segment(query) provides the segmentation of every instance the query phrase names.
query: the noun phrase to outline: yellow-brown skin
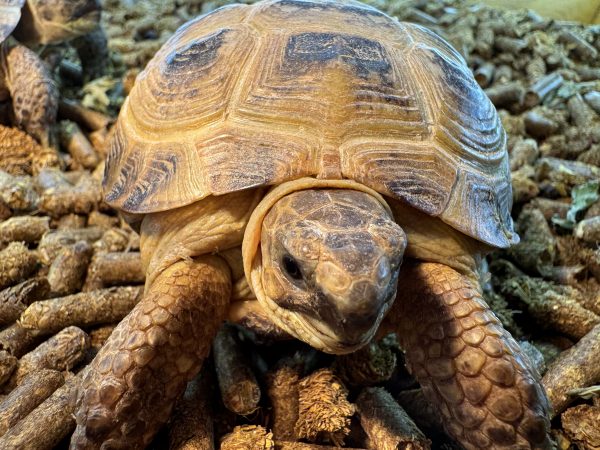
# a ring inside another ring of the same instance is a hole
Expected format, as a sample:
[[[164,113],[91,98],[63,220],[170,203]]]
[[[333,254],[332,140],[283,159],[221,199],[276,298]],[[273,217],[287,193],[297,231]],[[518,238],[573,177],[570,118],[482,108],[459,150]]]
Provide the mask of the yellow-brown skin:
[[[170,413],[174,401],[199,369],[219,325],[226,316],[239,319],[250,312],[282,324],[282,317],[288,332],[327,352],[346,353],[369,341],[389,307],[399,274],[399,293],[380,331],[396,331],[406,351],[407,363],[431,401],[438,405],[448,431],[467,449],[550,448],[548,437],[547,401],[528,360],[482,299],[476,269],[487,247],[456,231],[442,222],[389,198],[394,220],[380,202],[365,192],[329,189],[297,191],[276,201],[257,228],[246,230],[246,238],[261,235],[264,292],[279,305],[275,310],[233,292],[244,292],[239,248],[250,213],[264,194],[261,190],[245,191],[207,199],[180,209],[144,216],[141,226],[143,259],[149,278],[144,299],[117,329],[92,363],[79,398],[78,424],[70,447],[76,449],[98,448],[107,441],[119,448],[144,448]],[[357,266],[338,256],[328,237],[337,233],[340,220],[344,221],[345,248],[361,262],[362,281],[379,288],[379,294],[368,298],[357,296],[351,287],[332,292],[337,280],[357,278]],[[305,281],[300,282],[286,273],[285,254],[293,255]],[[377,280],[383,257],[390,261],[389,284]],[[356,321],[355,313],[370,308],[368,321]],[[318,276],[325,269],[335,272],[337,276]],[[344,324],[360,325],[350,331]],[[358,238],[367,245],[353,245]],[[309,316],[313,327],[305,327]],[[201,256],[212,252],[222,256]],[[399,267],[404,252],[405,262]]]

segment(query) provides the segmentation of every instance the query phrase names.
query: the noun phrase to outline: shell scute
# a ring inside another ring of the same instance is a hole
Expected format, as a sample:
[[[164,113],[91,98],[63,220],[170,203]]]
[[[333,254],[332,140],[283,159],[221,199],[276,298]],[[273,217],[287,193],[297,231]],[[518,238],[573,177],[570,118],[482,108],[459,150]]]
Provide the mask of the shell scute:
[[[358,77],[367,78],[372,74],[378,75],[381,81],[385,82],[391,70],[391,65],[382,46],[379,42],[359,36],[337,33],[308,32],[291,35],[288,40],[285,49],[282,72],[289,74],[312,72],[314,64],[327,65],[334,61],[338,61],[351,67]]]

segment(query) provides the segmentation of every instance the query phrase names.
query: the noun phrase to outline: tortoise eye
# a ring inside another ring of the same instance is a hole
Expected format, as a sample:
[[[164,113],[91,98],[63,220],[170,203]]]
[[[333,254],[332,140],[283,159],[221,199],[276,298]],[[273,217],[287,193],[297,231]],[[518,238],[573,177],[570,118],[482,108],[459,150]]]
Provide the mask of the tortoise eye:
[[[300,280],[303,278],[300,268],[294,258],[289,255],[285,255],[282,260],[283,266],[284,269],[291,278],[296,280]]]

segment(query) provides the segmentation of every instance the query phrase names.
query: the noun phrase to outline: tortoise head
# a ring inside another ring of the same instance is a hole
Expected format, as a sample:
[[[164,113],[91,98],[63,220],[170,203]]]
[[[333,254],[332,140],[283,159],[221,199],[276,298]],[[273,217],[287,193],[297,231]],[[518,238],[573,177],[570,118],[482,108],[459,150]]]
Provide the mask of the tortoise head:
[[[291,334],[326,352],[335,353],[349,353],[367,343],[373,336],[395,297],[398,274],[406,242],[406,236],[380,201],[367,193],[348,189],[311,189],[294,192],[281,198],[264,217],[261,234],[262,272],[262,284],[265,296],[277,305],[271,310]]]
[[[100,21],[101,8],[99,0],[27,0],[22,12],[21,20],[14,32],[15,37],[24,43],[39,43],[44,44],[60,42],[88,33],[97,27]]]

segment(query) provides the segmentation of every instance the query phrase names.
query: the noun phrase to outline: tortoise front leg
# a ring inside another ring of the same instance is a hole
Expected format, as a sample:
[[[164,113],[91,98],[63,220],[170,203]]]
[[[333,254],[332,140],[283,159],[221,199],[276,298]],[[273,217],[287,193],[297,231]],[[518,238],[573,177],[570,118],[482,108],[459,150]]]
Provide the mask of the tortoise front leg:
[[[0,86],[4,85],[9,92],[11,97],[16,124],[23,128],[43,145],[48,146],[50,142],[50,127],[56,120],[58,105],[58,90],[49,71],[42,60],[32,51],[22,45],[16,45],[9,48],[6,44],[2,49],[0,65]]]
[[[106,443],[107,448],[140,449],[146,446],[160,426],[167,421],[175,400],[184,390],[187,382],[196,375],[209,352],[213,338],[226,315],[231,293],[231,279],[229,267],[220,257],[204,256],[191,260],[179,261],[162,272],[148,289],[143,299],[119,325],[94,360],[82,383],[76,416],[77,426],[71,441],[71,449],[95,449]]]
[[[482,298],[480,286],[469,278],[442,264],[410,262],[402,266],[396,300],[386,323],[395,327],[406,354],[407,366],[420,383],[427,398],[441,414],[448,433],[468,450],[489,449],[551,449],[549,437],[549,404],[534,369],[515,341],[501,325]]]

